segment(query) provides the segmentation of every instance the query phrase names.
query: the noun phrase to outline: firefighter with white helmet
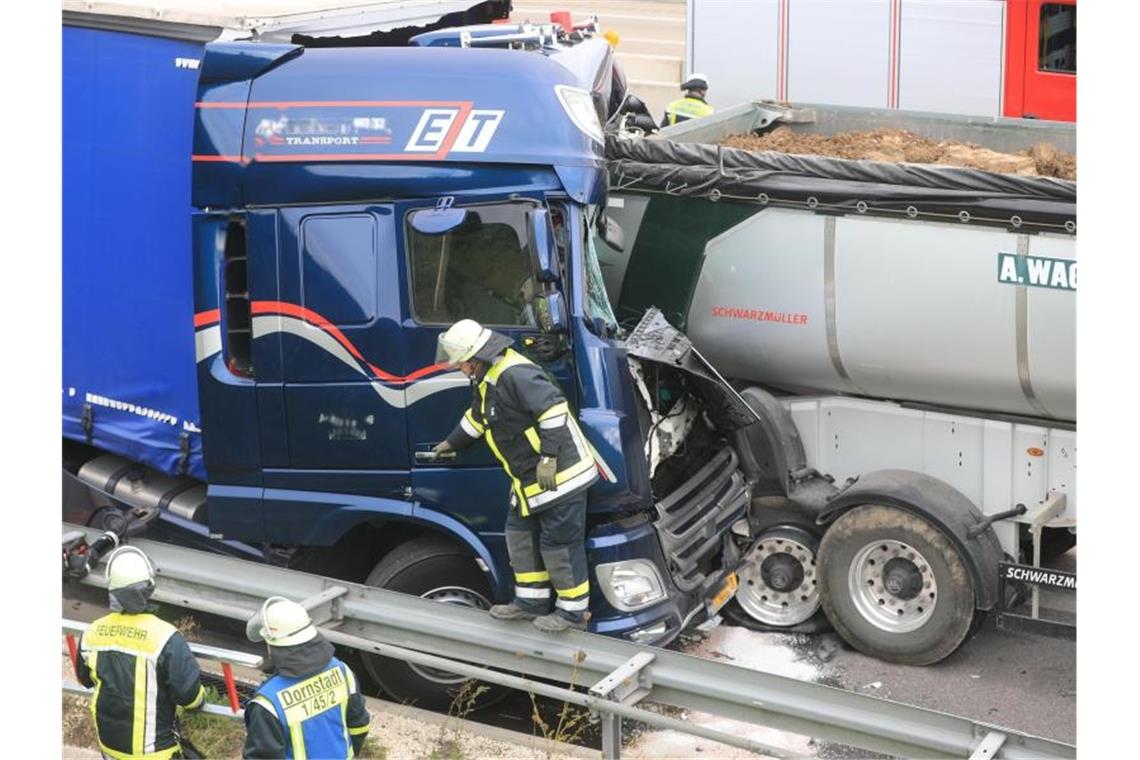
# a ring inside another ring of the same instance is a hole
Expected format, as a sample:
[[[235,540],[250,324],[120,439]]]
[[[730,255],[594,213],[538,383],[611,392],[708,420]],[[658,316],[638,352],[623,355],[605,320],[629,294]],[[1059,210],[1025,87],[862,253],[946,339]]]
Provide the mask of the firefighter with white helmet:
[[[437,362],[457,367],[472,381],[472,403],[446,440],[435,447],[436,453],[465,449],[481,439],[486,441],[510,479],[510,508],[504,529],[514,577],[514,601],[491,607],[490,614],[497,619],[532,619],[539,629],[552,632],[585,627],[588,618],[589,588],[585,546],[586,489],[599,477],[594,456],[563,394],[539,366],[511,348],[512,339],[486,328],[469,318],[454,324],[438,337]]]
[[[102,755],[119,760],[134,758],[154,760],[182,757],[182,750],[175,731],[177,708],[195,709],[203,705],[205,694],[201,685],[199,668],[187,643],[175,627],[155,616],[148,602],[155,588],[155,572],[146,554],[134,546],[121,546],[109,556],[106,567],[111,613],[94,621],[82,635],[76,673],[83,686],[96,687],[90,703]]]
[[[714,112],[714,108],[705,101],[709,87],[708,79],[705,75],[698,73],[691,73],[679,88],[685,92],[684,96],[672,101],[666,106],[665,113],[660,126],[665,127],[695,118],[706,117]]]
[[[262,605],[260,635],[268,645],[269,664],[274,674],[264,682],[246,708],[245,717],[247,735],[242,754],[243,758],[352,758],[360,753],[369,729],[369,715],[352,670],[334,655],[334,647],[317,629],[303,605],[276,595]]]

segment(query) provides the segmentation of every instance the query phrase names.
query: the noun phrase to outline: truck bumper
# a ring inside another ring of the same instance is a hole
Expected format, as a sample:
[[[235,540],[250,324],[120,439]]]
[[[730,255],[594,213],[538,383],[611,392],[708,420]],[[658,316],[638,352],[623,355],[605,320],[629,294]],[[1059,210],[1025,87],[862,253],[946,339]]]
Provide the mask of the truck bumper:
[[[726,447],[673,493],[656,505],[657,520],[643,514],[599,526],[590,532],[586,541],[592,588],[597,590],[590,630],[597,633],[619,636],[641,643],[663,646],[673,640],[683,629],[716,613],[713,600],[726,586],[741,559],[730,534],[732,524],[746,516],[750,492],[731,447]],[[658,571],[665,597],[639,610],[620,610],[602,585],[596,570],[603,564],[640,559],[649,561]]]

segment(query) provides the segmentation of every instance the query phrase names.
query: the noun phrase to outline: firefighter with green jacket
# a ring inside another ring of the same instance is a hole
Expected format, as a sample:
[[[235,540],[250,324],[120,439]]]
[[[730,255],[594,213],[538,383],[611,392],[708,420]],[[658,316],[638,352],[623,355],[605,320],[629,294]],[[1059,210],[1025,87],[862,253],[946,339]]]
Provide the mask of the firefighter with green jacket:
[[[666,127],[681,122],[710,115],[714,112],[714,108],[706,102],[705,98],[709,87],[707,77],[698,73],[692,73],[681,85],[680,89],[686,92],[683,97],[673,100],[666,106],[665,114],[659,126]]]
[[[153,615],[148,601],[155,588],[155,573],[148,557],[138,548],[124,545],[113,552],[106,563],[111,613],[94,621],[82,635],[76,673],[81,684],[94,688],[90,706],[102,755],[115,760],[164,760],[183,756],[174,728],[177,709],[198,709],[205,700],[199,668],[188,644],[175,627]]]
[[[433,449],[437,454],[466,448],[483,438],[510,477],[510,508],[504,529],[514,577],[514,601],[492,607],[489,614],[498,619],[533,619],[537,628],[550,632],[584,628],[588,619],[589,586],[585,547],[586,490],[599,477],[594,456],[563,394],[537,364],[511,349],[512,339],[466,318],[454,324],[438,337],[437,362],[457,367],[472,381],[472,403],[449,436]]]

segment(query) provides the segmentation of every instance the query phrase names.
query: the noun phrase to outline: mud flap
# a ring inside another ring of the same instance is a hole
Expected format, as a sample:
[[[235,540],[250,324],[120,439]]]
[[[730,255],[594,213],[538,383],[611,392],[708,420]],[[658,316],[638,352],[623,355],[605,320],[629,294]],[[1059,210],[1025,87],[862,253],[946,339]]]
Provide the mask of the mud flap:
[[[995,625],[1001,630],[1026,633],[1070,640],[1076,640],[1075,596],[1076,592],[1076,574],[1057,570],[1003,562],[1000,566],[1000,588]]]

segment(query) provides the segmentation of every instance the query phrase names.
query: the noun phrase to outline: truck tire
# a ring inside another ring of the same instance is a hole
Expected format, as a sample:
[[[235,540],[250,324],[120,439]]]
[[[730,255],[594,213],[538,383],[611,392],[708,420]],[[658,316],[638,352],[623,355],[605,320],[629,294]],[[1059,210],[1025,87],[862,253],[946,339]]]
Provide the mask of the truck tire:
[[[817,633],[827,629],[828,623],[820,608],[816,562],[819,540],[817,534],[807,526],[788,523],[765,528],[746,553],[738,571],[739,585],[734,598],[724,609],[724,616],[733,622],[753,630],[778,632]]]
[[[491,590],[484,574],[476,565],[470,553],[453,543],[437,536],[424,536],[399,545],[380,560],[365,580],[367,585],[487,610],[491,604]],[[503,687],[476,682],[464,692],[464,685],[470,680],[455,675],[389,658],[365,654],[362,658],[365,669],[381,688],[396,701],[438,711],[456,709],[467,711],[484,708],[502,699],[510,691]],[[475,691],[479,689],[486,689],[475,697]]]
[[[895,507],[873,504],[855,507],[841,515],[824,535],[819,550],[821,605],[836,631],[851,645],[865,654],[896,664],[926,665],[938,662],[953,652],[972,632],[975,615],[975,594],[967,567],[951,542],[924,518]]]

